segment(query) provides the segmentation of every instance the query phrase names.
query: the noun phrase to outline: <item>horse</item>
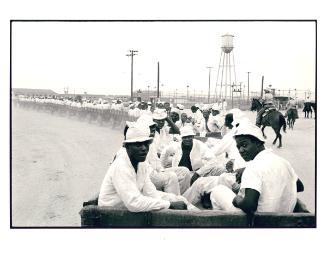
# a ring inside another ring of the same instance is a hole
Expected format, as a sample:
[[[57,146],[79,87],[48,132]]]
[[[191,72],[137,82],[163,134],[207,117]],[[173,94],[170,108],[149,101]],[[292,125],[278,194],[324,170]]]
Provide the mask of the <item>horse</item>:
[[[315,120],[316,118],[316,102],[311,102],[311,108],[313,109],[315,116]]]
[[[282,136],[280,132],[280,131],[283,126],[283,130],[286,134],[286,122],[284,117],[283,114],[276,110],[272,110],[267,113],[263,118],[262,116],[262,126],[261,130],[264,138],[267,138],[265,134],[264,135],[264,130],[266,126],[271,126],[274,131],[276,135],[276,137],[273,142],[273,144],[275,144],[277,140],[278,139],[279,139],[279,143],[278,148],[282,148]],[[263,108],[263,104],[258,100],[260,99],[253,98],[252,100],[251,109],[249,110],[253,111],[256,110],[257,112]]]
[[[285,116],[287,117],[287,123],[289,127],[289,129],[292,129],[293,130],[294,125],[295,121],[298,117],[297,116],[297,110],[292,108],[288,110]]]
[[[312,119],[312,103],[310,102],[305,102],[304,105],[303,111],[305,114],[305,118],[309,118],[309,113]]]

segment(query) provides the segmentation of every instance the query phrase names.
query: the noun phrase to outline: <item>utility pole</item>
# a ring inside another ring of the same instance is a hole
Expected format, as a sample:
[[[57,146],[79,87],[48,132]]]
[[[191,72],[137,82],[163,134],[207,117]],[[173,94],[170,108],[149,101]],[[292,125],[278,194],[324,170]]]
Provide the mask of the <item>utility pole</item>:
[[[150,86],[148,84],[148,101],[150,101],[150,97],[149,90]]]
[[[187,85],[187,103],[189,100],[189,85]]]
[[[160,70],[159,61],[157,64],[157,98],[159,99],[160,96],[159,91],[160,76]]]
[[[130,53],[125,56],[130,56],[131,58],[131,101],[133,101],[133,59],[134,55],[138,55],[135,53],[139,52],[136,50],[129,50]]]
[[[261,91],[261,98],[263,98],[263,90],[264,80],[264,76],[262,76],[262,80]]]
[[[211,69],[214,68],[210,66],[206,67],[209,69],[209,82],[208,97],[208,103],[210,103],[210,83],[211,73]]]
[[[247,72],[248,74],[248,89],[247,102],[249,105],[249,74],[252,72]]]

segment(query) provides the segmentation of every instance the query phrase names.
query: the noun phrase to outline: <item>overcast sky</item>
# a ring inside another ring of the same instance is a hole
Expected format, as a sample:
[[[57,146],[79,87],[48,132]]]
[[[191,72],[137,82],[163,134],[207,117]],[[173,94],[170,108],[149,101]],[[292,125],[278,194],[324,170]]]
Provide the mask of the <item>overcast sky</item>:
[[[126,56],[129,49],[139,50],[134,59],[134,89],[139,90],[155,89],[157,82],[157,62],[160,61],[160,84],[163,84],[163,90],[173,91],[177,88],[179,93],[185,92],[188,84],[190,92],[208,92],[208,66],[213,66],[211,74],[211,88],[213,93],[215,88],[221,51],[221,36],[227,33],[234,35],[234,56],[236,81],[247,85],[247,71],[250,71],[250,91],[259,91],[261,87],[261,78],[264,74],[264,86],[271,85],[278,89],[315,90],[315,22],[260,22],[255,22],[14,22],[12,26],[12,88],[34,88],[51,89],[58,93],[63,93],[64,87],[69,87],[69,93],[112,94],[130,94],[130,80],[131,58]]]

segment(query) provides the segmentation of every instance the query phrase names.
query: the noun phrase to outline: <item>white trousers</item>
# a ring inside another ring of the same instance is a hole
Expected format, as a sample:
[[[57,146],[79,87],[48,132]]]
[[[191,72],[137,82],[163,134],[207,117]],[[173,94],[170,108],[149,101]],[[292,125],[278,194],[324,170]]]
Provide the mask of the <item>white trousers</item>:
[[[187,189],[183,195],[189,202],[193,204],[197,204],[201,200],[201,196],[205,193],[210,193],[216,186],[220,185],[224,185],[228,188],[232,188],[232,184],[236,183],[236,178],[234,173],[224,173],[219,176],[200,177],[195,181],[189,189]]]
[[[180,190],[180,194],[183,194],[190,186],[190,181],[193,174],[194,173],[190,172],[188,168],[184,167],[172,167],[170,168],[166,168],[163,173],[170,172],[168,173],[172,172],[176,174],[177,176],[179,186]]]
[[[201,176],[203,177],[208,176],[219,176],[224,173],[226,172],[226,168],[223,166],[221,161],[216,161],[208,164],[206,164],[196,171],[195,172]]]
[[[152,182],[155,186],[157,190],[169,193],[172,193],[176,195],[179,195],[185,192],[186,189],[189,188],[191,176],[191,174],[187,168],[183,167],[173,167],[175,168],[170,168],[166,169],[162,172],[153,171],[150,175],[150,178]]]
[[[236,195],[230,188],[225,185],[218,185],[212,189],[210,197],[213,209],[216,210],[230,211],[234,212],[238,212],[242,213],[243,211],[240,209],[235,207],[232,203],[233,200]]]

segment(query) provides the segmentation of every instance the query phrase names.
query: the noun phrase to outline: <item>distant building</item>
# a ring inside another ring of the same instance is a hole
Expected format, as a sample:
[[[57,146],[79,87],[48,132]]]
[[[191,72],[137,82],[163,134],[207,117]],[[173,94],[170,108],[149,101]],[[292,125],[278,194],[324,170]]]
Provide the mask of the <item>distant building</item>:
[[[12,88],[12,94],[16,96],[19,95],[31,96],[36,95],[41,96],[58,95],[57,93],[52,90],[48,89],[36,89],[18,88]]]

